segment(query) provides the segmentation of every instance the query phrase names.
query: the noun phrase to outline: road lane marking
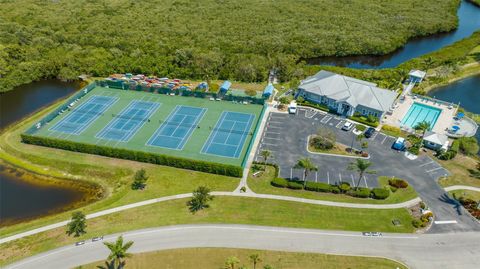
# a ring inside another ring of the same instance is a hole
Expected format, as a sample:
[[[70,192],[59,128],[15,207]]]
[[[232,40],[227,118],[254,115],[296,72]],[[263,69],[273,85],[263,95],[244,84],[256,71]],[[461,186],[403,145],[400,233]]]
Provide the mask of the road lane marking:
[[[435,224],[457,224],[457,221],[455,220],[449,220],[445,221],[434,221]]]

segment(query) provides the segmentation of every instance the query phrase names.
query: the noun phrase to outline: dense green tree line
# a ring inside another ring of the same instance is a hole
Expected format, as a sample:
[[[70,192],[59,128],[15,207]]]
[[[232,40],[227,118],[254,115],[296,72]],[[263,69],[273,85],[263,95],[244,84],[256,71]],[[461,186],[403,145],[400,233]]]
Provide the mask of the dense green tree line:
[[[103,76],[116,72],[129,72],[198,79],[229,79],[245,81],[265,81],[270,68],[277,67],[282,81],[304,75],[297,59],[309,57],[332,55],[386,54],[403,45],[409,37],[451,30],[457,26],[456,10],[460,0],[336,0],[165,0],[79,0],[75,1],[29,0],[0,0],[0,91],[8,90],[17,85],[41,78],[52,77],[71,79],[81,74]]]

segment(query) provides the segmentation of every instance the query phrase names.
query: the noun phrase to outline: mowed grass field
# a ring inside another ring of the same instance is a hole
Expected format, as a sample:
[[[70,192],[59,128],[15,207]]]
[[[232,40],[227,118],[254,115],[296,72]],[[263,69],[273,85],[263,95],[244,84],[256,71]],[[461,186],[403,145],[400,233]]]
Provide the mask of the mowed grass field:
[[[286,201],[241,197],[216,196],[210,204],[210,208],[201,211],[194,214],[190,213],[186,204],[189,199],[180,199],[148,205],[87,220],[87,234],[76,238],[67,236],[64,227],[57,228],[52,230],[6,243],[0,245],[0,266],[29,256],[96,236],[105,235],[140,229],[181,224],[202,224],[225,223],[304,228],[355,231],[373,231],[403,233],[410,233],[414,231],[412,224],[412,218],[407,209],[403,208],[395,209],[371,209],[343,208],[315,205]],[[394,226],[392,222],[395,218],[401,222],[401,226]]]
[[[257,263],[256,268],[264,268],[264,266],[269,265],[273,268],[284,269],[311,269],[324,268],[347,269],[351,268],[360,269],[367,269],[371,268],[380,269],[406,268],[405,266],[397,262],[384,258],[351,256],[310,253],[257,250],[251,249],[216,248],[188,248],[184,249],[176,249],[134,254],[132,258],[127,259],[127,268],[206,268],[211,269],[224,268],[226,260],[230,257],[235,257],[239,259],[238,267],[245,266],[248,268],[254,268],[249,256],[253,254],[258,254],[261,260]],[[85,269],[93,269],[100,265],[105,265],[103,261],[82,266]]]
[[[259,105],[246,105],[224,101],[212,101],[208,99],[191,97],[173,96],[155,93],[135,91],[129,91],[100,87],[96,87],[81,99],[71,110],[58,116],[46,125],[37,130],[33,135],[62,139],[89,144],[93,144],[161,154],[199,160],[207,160],[213,162],[236,165],[240,166],[243,160],[256,127],[263,107]],[[202,153],[202,149],[224,111],[244,113],[254,115],[253,121],[243,146],[239,147],[240,153],[238,157],[227,157]],[[150,139],[176,108],[178,106],[185,106],[206,109],[198,124],[199,128],[194,128],[190,136],[186,135],[186,143],[182,149],[173,149],[149,145],[146,144]],[[134,100],[157,103],[159,106],[149,118],[149,121],[139,123],[140,127],[133,135],[129,141],[123,142],[105,139],[101,139],[96,137],[110,122],[118,119],[118,115]],[[91,98],[98,96],[107,96],[119,99],[111,105],[98,117],[93,112],[90,116],[95,119],[78,135],[71,135],[50,129],[74,112]]]

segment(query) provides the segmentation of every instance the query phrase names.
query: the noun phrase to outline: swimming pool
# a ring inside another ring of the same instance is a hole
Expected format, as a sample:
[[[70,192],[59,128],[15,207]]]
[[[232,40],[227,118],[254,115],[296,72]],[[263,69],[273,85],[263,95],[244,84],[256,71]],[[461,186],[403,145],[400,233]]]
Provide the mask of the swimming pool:
[[[437,108],[414,102],[402,120],[401,123],[402,126],[407,126],[413,128],[420,122],[427,121],[425,122],[430,122],[431,125],[430,130],[433,128],[442,110]]]

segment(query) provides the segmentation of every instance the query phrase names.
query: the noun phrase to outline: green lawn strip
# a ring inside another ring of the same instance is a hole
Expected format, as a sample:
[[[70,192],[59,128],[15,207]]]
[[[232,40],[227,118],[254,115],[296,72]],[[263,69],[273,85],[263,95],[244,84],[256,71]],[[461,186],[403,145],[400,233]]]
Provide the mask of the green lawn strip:
[[[85,213],[90,213],[122,205],[154,198],[182,193],[187,193],[199,186],[204,185],[215,191],[233,191],[238,184],[240,179],[186,170],[110,158],[24,144],[20,142],[20,134],[34,122],[58,104],[56,104],[4,131],[0,136],[0,157],[3,161],[31,172],[57,178],[53,181],[79,180],[101,185],[106,190],[104,199],[82,208]],[[70,217],[70,212],[39,218],[35,220],[6,227],[0,228],[0,236],[4,237],[9,235],[67,219]],[[130,189],[134,171],[144,167],[150,177],[147,183],[147,188],[142,191],[134,191]]]
[[[191,215],[186,206],[187,199],[182,199],[164,202],[145,206],[88,220],[87,225],[87,234],[78,238],[74,238],[66,236],[64,227],[45,232],[10,242],[0,245],[0,266],[50,249],[74,243],[76,241],[102,235],[144,228],[181,224],[208,223],[227,223],[322,229],[358,231],[376,231],[409,233],[414,231],[411,224],[412,218],[406,208],[385,210],[342,208],[283,201],[253,198],[229,197],[215,197],[209,209]],[[395,226],[391,223],[393,219],[401,220],[402,226]]]
[[[357,155],[352,152],[347,151],[348,146],[342,144],[337,142],[332,149],[325,150],[316,148],[310,144],[310,141],[308,144],[308,151],[312,152],[313,153],[318,153],[333,154],[337,155],[354,156],[360,156],[358,155]],[[309,137],[309,141],[311,138],[313,137]]]
[[[438,162],[445,168],[450,172],[450,176],[439,179],[439,184],[444,187],[456,185],[464,185],[469,186],[480,187],[480,179],[471,176],[469,169],[474,170],[476,169],[477,162],[479,162],[478,157],[474,157],[466,156],[462,154],[458,154],[454,159],[445,161],[446,160],[439,160],[431,154],[429,155]]]
[[[281,188],[275,187],[270,184],[271,180],[274,178],[275,172],[274,168],[270,166],[267,166],[267,171],[254,178],[251,170],[248,179],[248,185],[251,190],[257,193],[279,195],[290,196],[302,198],[348,203],[371,204],[391,204],[404,202],[415,198],[419,196],[411,186],[409,186],[405,189],[399,189],[395,192],[391,192],[390,196],[386,200],[381,200],[362,198],[358,198],[342,194],[325,193],[301,190],[294,190],[286,188]],[[380,186],[384,186],[388,184],[388,177],[379,177],[379,182]],[[263,168],[263,164],[259,166]]]
[[[378,269],[407,268],[403,265],[390,259],[383,258],[354,256],[334,255],[311,253],[272,251],[249,249],[219,248],[185,248],[179,249],[165,250],[135,254],[130,258],[127,259],[127,268],[156,268],[160,263],[165,268],[223,268],[228,257],[237,257],[240,261],[239,266],[245,266],[248,268],[254,268],[248,256],[254,254],[258,254],[261,260],[255,268],[263,268],[266,264],[276,268],[301,269],[326,268],[347,269],[352,268],[361,269],[374,268]],[[104,261],[81,266],[85,269],[96,268],[96,266],[103,265]]]
[[[471,190],[455,190],[453,191],[449,191],[449,193],[453,196],[451,197],[456,197],[456,199],[460,199],[458,198],[463,197],[466,199],[470,199],[476,201],[480,201],[480,192],[475,191]]]

